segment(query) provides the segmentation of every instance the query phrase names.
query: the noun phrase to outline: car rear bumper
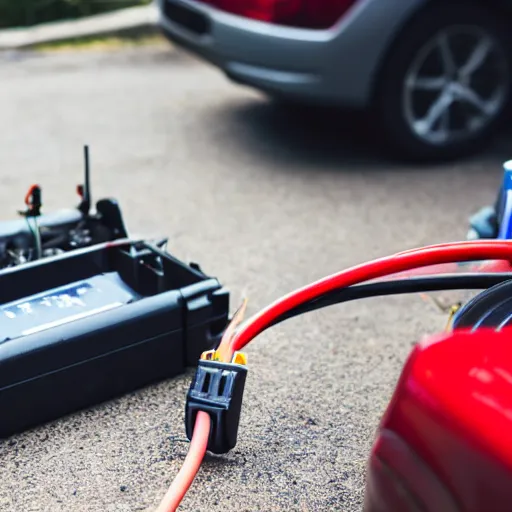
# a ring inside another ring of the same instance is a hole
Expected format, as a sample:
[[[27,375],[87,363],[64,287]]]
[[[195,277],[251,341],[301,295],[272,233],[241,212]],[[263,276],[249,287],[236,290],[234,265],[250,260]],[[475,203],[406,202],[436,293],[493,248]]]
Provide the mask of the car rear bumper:
[[[353,107],[364,107],[369,102],[375,75],[385,51],[407,13],[425,0],[414,0],[405,7],[402,0],[390,0],[384,7],[379,0],[361,0],[334,28],[327,30],[298,29],[268,24],[229,14],[193,0],[159,0],[160,24],[165,34],[170,40],[200,56],[221,69],[234,81],[252,86],[270,93],[330,104],[338,104]]]
[[[329,31],[315,31],[278,27],[228,14],[193,1],[181,0],[161,0],[161,11],[160,23],[165,35],[172,41],[200,56],[220,68],[234,81],[273,93],[331,101],[339,99],[339,91],[330,88],[326,66],[326,49],[332,37]]]

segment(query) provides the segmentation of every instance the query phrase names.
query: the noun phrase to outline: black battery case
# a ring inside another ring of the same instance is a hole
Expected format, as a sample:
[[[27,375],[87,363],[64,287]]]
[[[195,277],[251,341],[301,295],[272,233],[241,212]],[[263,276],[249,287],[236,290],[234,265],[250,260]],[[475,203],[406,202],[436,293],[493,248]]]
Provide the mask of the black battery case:
[[[196,366],[201,352],[216,347],[229,319],[229,293],[217,280],[204,274],[197,265],[186,265],[166,252],[144,242],[128,242],[120,244],[105,244],[75,251],[0,271],[0,437],[5,437],[184,372],[187,366]]]

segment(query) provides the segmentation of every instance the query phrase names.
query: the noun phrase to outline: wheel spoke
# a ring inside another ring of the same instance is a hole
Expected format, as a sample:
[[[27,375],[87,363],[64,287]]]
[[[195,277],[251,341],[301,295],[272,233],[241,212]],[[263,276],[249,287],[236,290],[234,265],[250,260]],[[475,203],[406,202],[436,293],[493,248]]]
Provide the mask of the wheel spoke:
[[[460,74],[465,77],[469,77],[481,67],[485,62],[492,49],[492,40],[488,37],[482,37],[474,49],[464,65],[460,68]]]
[[[450,124],[451,120],[450,109],[450,105],[448,105],[442,113],[441,115],[440,124],[440,129],[437,133],[442,133],[444,138],[447,138],[450,131]]]
[[[419,77],[409,80],[408,83],[409,88],[418,90],[429,91],[441,91],[446,84],[446,78],[443,76],[439,77]]]
[[[415,127],[418,133],[426,134],[432,131],[434,125],[445,113],[449,108],[453,100],[451,95],[445,93],[441,93],[438,98],[431,106],[426,116],[422,119],[415,122]]]
[[[462,99],[476,108],[482,113],[488,115],[493,115],[495,108],[495,101],[492,99],[487,101],[483,99],[473,90],[471,88],[465,87],[460,90],[459,94]]]
[[[441,55],[442,60],[444,69],[446,74],[450,75],[454,73],[457,69],[456,65],[452,51],[450,47],[448,36],[445,32],[438,37],[438,44]]]

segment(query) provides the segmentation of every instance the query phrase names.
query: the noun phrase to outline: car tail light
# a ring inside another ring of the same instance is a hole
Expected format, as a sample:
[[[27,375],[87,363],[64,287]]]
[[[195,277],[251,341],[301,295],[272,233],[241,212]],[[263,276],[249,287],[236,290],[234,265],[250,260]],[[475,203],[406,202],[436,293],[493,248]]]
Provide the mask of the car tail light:
[[[224,11],[252,19],[282,25],[300,28],[325,29],[333,26],[358,0],[206,0],[205,2]]]

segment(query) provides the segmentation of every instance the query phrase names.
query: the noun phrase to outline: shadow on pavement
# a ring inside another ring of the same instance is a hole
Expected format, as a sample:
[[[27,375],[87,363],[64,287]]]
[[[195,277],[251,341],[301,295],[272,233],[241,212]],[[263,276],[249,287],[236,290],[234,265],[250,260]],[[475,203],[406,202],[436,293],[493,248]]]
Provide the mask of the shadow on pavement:
[[[225,106],[218,112],[219,122],[226,126],[234,138],[234,142],[243,150],[271,160],[272,162],[285,160],[301,167],[320,166],[335,166],[341,169],[363,167],[367,170],[389,169],[409,171],[422,170],[425,166],[420,163],[400,162],[389,157],[379,146],[378,136],[371,126],[371,119],[359,113],[341,112],[332,109],[313,107],[300,107],[281,104],[264,99]],[[461,166],[466,162],[488,165],[501,165],[504,160],[512,159],[511,129],[499,135],[495,141],[484,151],[456,163]],[[429,162],[428,167],[441,170],[451,163],[436,165]]]

